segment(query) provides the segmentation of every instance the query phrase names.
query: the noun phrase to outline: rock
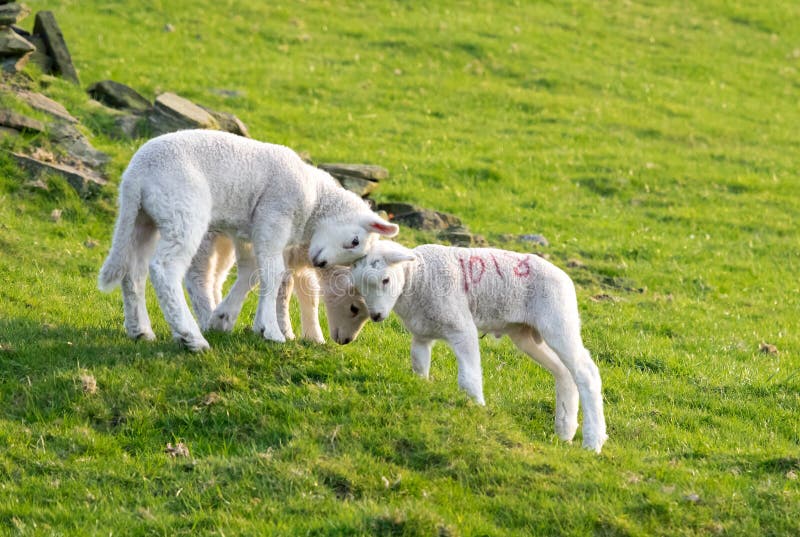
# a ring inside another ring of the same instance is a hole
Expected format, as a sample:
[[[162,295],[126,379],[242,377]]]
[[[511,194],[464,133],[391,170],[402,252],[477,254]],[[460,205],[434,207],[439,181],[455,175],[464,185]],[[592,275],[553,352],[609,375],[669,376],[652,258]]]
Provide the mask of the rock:
[[[29,57],[30,61],[39,66],[43,73],[51,73],[53,69],[53,60],[47,53],[47,47],[43,37],[36,35],[26,35],[25,38],[34,45],[36,50]]]
[[[146,117],[141,115],[112,108],[94,99],[89,99],[89,104],[97,109],[102,110],[102,115],[113,117],[113,125],[109,125],[105,123],[104,133],[109,136],[116,139],[126,139],[146,137],[149,133],[146,126],[147,122]]]
[[[544,246],[549,246],[549,242],[543,235],[537,234],[524,234],[519,236],[519,241],[530,242]]]
[[[388,177],[388,171],[384,168],[376,165],[362,164],[322,163],[317,166],[326,171],[334,177],[345,188],[363,197],[366,196],[377,188],[379,181]]]
[[[142,113],[146,113],[152,109],[151,103],[144,97],[136,91],[128,86],[111,80],[105,80],[95,83],[90,86],[87,91],[92,98],[115,109],[125,110]]]
[[[31,157],[17,153],[12,153],[19,166],[27,170],[36,177],[42,174],[47,173],[59,175],[67,181],[78,193],[81,197],[89,197],[96,193],[107,181],[95,173],[89,170],[80,170],[72,166],[60,164],[42,162]]]
[[[388,178],[389,174],[388,170],[380,166],[367,164],[322,163],[317,166],[326,171],[335,177],[340,178],[345,176],[350,177],[356,177],[376,182],[383,180]]]
[[[378,183],[356,177],[345,176],[335,177],[333,178],[344,188],[362,197],[364,197],[368,195],[378,187]]]
[[[228,98],[242,98],[246,96],[245,92],[241,90],[221,88],[210,88],[209,91],[217,95]]]
[[[201,105],[201,107],[207,112],[212,115],[219,125],[221,130],[249,138],[250,137],[249,132],[245,124],[236,116],[230,113],[217,111],[207,108]]]
[[[16,3],[6,3],[0,6],[0,26],[9,26],[15,24],[26,17],[31,12],[27,5]]]
[[[52,222],[57,223],[61,220],[62,215],[63,211],[60,209],[56,208],[51,211],[50,218]]]
[[[18,57],[35,51],[35,46],[23,37],[10,28],[0,28],[0,57]]]
[[[52,58],[53,62],[54,71],[60,73],[62,77],[76,84],[80,84],[77,73],[72,62],[71,57],[62,33],[51,11],[41,11],[36,14],[33,33],[40,36],[45,43],[48,55]]]
[[[62,147],[69,155],[74,160],[92,168],[98,168],[102,167],[109,162],[110,158],[107,154],[94,148],[85,136],[76,128],[73,125],[65,123],[54,123],[50,128],[50,135],[53,141]]]
[[[184,98],[172,93],[165,93],[157,96],[154,108],[148,118],[155,135],[184,129],[197,128],[219,129],[219,125],[212,115],[199,106]]]
[[[402,203],[386,203],[380,204],[375,209],[386,211],[389,215],[392,222],[401,225],[424,230],[442,230],[463,225],[461,221],[457,216],[449,214],[422,208],[410,204]]]
[[[29,60],[33,57],[33,53],[28,53],[22,56],[14,57],[0,58],[0,68],[4,73],[16,74],[22,71],[27,64]]]
[[[32,133],[37,133],[44,132],[45,128],[44,123],[16,112],[9,110],[0,110],[0,126],[11,128],[20,131]]]
[[[63,105],[39,93],[26,91],[19,91],[16,95],[22,100],[34,108],[70,123],[76,123],[79,121],[69,113]]]
[[[134,114],[121,114],[115,117],[114,122],[115,130],[108,132],[110,136],[117,139],[124,138],[139,138],[144,136],[145,130],[143,119],[139,116]]]
[[[488,245],[488,241],[481,235],[471,233],[465,226],[453,226],[439,233],[438,238],[441,240],[447,241],[452,245],[464,247],[482,247]]]
[[[759,346],[759,353],[775,355],[779,354],[778,347],[773,344],[767,343],[762,341]]]

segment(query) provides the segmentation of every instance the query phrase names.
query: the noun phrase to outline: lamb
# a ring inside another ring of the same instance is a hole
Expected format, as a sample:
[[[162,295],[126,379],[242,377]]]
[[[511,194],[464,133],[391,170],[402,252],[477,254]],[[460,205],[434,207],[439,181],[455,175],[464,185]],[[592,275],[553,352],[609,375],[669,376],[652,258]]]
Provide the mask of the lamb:
[[[458,384],[479,404],[484,405],[478,335],[479,331],[500,336],[507,333],[517,347],[554,375],[556,390],[555,432],[562,440],[571,441],[577,429],[578,402],[583,405],[583,446],[599,453],[607,437],[603,408],[599,370],[582,344],[576,294],[572,281],[563,271],[540,257],[495,249],[470,249],[426,244],[410,250],[392,241],[379,241],[351,268],[354,285],[364,299],[372,319],[381,322],[394,309],[412,335],[411,349],[412,369],[426,379],[429,373],[433,340],[444,339],[451,346],[458,360]]]
[[[301,316],[302,337],[318,343],[325,343],[318,317],[319,294],[322,290],[326,306],[330,336],[338,343],[347,344],[355,339],[368,318],[366,307],[361,296],[352,288],[349,268],[338,266],[322,269],[314,269],[309,265],[307,250],[299,246],[291,246],[284,251],[284,260],[287,267],[278,295],[277,304],[278,322],[285,339],[295,339],[289,316],[289,304],[293,289],[298,299]],[[221,295],[222,285],[235,260],[233,239],[220,232],[208,232],[204,238],[185,276],[186,290],[202,331],[210,329],[231,331],[240,312],[246,295],[255,283],[251,245],[238,240],[236,248],[239,254],[237,279],[220,309],[214,309],[223,302]]]
[[[400,229],[376,215],[361,198],[340,188],[326,172],[305,164],[297,154],[287,147],[264,143],[223,132],[206,130],[188,130],[167,134],[148,141],[135,153],[123,175],[119,197],[120,207],[111,250],[99,274],[98,283],[101,290],[107,291],[120,284],[122,288],[126,331],[131,338],[155,339],[143,298],[148,264],[151,281],[174,338],[194,352],[210,348],[186,304],[181,282],[207,231],[219,231],[252,244],[253,258],[261,290],[253,328],[267,340],[286,341],[277,321],[276,300],[285,267],[283,252],[289,245],[307,245],[310,263],[317,267],[349,264],[365,254],[379,235],[394,237]]]

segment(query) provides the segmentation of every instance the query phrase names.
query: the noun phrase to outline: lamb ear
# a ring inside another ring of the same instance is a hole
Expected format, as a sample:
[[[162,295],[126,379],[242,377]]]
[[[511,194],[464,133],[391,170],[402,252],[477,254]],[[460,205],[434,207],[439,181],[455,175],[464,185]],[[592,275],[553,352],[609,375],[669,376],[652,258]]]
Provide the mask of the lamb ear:
[[[376,233],[389,238],[396,236],[399,232],[399,226],[389,222],[381,218],[376,214],[372,214],[364,219],[361,224],[364,229],[370,232]]]
[[[391,249],[384,253],[384,259],[388,266],[404,262],[412,261],[416,260],[416,256],[413,251],[399,244],[393,243]]]

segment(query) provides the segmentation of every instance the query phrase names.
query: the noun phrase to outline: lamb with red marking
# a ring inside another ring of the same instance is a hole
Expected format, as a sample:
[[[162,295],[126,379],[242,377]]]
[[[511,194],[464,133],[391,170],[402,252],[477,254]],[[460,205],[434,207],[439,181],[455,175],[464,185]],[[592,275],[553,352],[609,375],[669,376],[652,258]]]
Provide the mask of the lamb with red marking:
[[[577,301],[574,285],[568,275],[551,263],[537,256],[494,249],[471,249],[433,245],[423,245],[411,250],[395,242],[385,240],[376,242],[367,255],[351,266],[354,286],[364,299],[371,318],[379,323],[394,309],[412,335],[411,352],[413,370],[426,379],[429,374],[432,344],[436,340],[446,340],[458,358],[458,385],[479,404],[484,405],[479,341],[479,332],[509,336],[517,347],[554,375],[556,390],[555,431],[560,438],[570,441],[576,433],[579,401],[583,406],[583,447],[599,453],[607,438],[599,371],[582,342]]]

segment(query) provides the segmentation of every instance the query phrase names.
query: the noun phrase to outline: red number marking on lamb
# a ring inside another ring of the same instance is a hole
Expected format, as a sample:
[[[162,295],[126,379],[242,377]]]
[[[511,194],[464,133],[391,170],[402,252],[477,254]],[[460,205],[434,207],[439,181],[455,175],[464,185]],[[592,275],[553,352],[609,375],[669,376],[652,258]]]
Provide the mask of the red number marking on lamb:
[[[469,291],[469,284],[466,266],[464,259],[459,257],[459,262],[461,266],[461,269],[463,277],[463,281],[464,291],[467,292]]]
[[[527,257],[523,257],[515,267],[514,270],[514,274],[519,277],[528,277],[531,273],[531,268]]]
[[[499,275],[501,279],[505,279],[502,273],[498,262],[494,255],[495,254],[489,254],[492,260],[497,273]]]
[[[468,293],[471,284],[477,284],[481,281],[486,269],[484,260],[477,256],[471,256],[467,259],[463,258],[458,258],[463,276],[463,281],[464,291]]]
[[[474,284],[478,284],[481,280],[485,272],[485,264],[484,260],[480,257],[476,256],[471,256],[469,259],[469,270],[471,282]],[[476,268],[479,268],[479,272],[476,272]]]

